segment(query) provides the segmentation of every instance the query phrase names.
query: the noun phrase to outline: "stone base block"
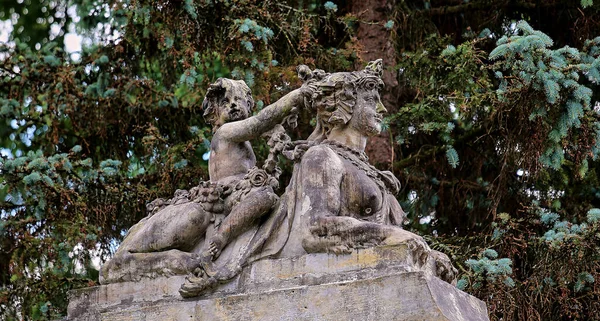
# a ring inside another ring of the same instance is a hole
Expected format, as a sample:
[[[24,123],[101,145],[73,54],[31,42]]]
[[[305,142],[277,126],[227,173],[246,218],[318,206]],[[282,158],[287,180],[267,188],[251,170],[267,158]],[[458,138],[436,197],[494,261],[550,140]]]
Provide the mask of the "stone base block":
[[[196,299],[182,299],[177,292],[186,277],[180,276],[106,285],[72,291],[68,311],[68,320],[94,321],[105,320],[298,320],[480,320],[489,320],[485,304],[476,298],[433,276],[425,270],[414,269],[406,261],[408,250],[401,246],[361,249],[349,255],[310,254],[301,257],[259,261],[244,269],[240,276],[210,293]]]

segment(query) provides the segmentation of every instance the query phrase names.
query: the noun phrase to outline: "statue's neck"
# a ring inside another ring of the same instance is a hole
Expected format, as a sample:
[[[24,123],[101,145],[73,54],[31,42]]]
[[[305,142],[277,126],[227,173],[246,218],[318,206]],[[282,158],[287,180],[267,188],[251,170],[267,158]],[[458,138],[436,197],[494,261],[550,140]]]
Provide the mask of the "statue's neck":
[[[329,134],[327,138],[328,140],[335,141],[358,151],[363,152],[365,149],[367,141],[367,136],[357,131],[349,126],[345,126],[344,128],[335,127]]]

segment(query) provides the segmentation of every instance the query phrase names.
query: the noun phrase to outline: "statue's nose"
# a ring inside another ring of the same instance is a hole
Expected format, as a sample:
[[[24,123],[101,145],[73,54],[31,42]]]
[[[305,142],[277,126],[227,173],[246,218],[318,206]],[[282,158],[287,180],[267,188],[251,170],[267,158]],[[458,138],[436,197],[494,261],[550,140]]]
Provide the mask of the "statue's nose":
[[[376,112],[380,113],[382,114],[387,113],[387,109],[386,109],[381,101],[382,100],[379,100],[376,106]]]

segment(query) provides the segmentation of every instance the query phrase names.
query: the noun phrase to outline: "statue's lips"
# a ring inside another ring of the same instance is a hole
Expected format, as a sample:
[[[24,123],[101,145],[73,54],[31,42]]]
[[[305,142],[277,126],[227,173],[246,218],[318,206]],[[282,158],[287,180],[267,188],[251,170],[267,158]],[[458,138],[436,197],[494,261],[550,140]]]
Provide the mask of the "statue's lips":
[[[236,119],[242,116],[241,110],[237,109],[231,109],[229,113],[231,119]]]
[[[381,114],[377,114],[373,117],[379,122],[382,122],[383,120],[383,116]]]

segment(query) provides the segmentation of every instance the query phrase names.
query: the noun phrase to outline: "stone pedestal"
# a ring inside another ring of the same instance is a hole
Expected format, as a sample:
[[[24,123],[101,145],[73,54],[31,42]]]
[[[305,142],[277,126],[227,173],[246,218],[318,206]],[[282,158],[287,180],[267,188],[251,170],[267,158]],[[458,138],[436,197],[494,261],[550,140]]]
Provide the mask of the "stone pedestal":
[[[180,276],[106,285],[72,291],[68,311],[68,320],[94,321],[100,320],[309,320],[489,320],[485,304],[476,298],[431,275],[427,267],[415,268],[408,250],[404,245],[389,247],[379,247],[356,251],[349,255],[310,254],[295,258],[261,260],[244,269],[240,275],[230,282],[219,286],[215,291],[194,299],[182,299],[177,292],[186,277]]]

